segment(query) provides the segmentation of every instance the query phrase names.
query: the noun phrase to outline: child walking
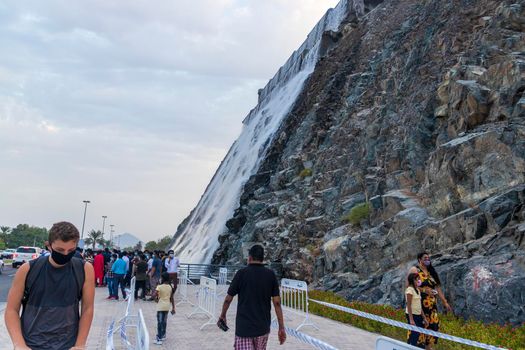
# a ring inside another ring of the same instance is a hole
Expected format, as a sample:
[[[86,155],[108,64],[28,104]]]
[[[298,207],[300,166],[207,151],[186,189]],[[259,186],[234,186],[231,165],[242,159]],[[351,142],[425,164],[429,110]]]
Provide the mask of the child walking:
[[[421,284],[420,278],[418,273],[411,273],[408,277],[408,286],[405,292],[406,300],[406,314],[407,322],[411,325],[423,328],[428,325],[428,321],[422,311],[421,296],[418,288]],[[418,332],[408,331],[407,343],[420,348],[425,348],[425,336]]]
[[[166,338],[166,332],[168,313],[171,308],[171,314],[175,315],[174,289],[170,283],[170,277],[168,273],[164,272],[161,276],[161,284],[156,287],[156,298],[157,304],[157,334],[155,344],[162,345],[162,343]]]

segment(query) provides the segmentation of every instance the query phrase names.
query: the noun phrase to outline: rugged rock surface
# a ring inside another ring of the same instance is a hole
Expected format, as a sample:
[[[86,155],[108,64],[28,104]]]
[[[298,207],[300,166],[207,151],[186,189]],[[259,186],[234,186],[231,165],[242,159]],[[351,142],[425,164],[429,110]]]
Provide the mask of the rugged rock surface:
[[[335,291],[350,299],[402,305],[404,277],[419,250],[428,249],[443,280],[445,293],[459,314],[488,321],[525,322],[525,2],[514,0],[386,0],[367,3],[368,15],[352,20],[338,33],[331,35],[331,45],[308,81],[298,101],[282,125],[259,170],[244,187],[239,207],[227,224],[228,232],[220,236],[220,247],[215,253],[213,262],[238,262],[242,260],[242,245],[249,242],[262,242],[267,247],[268,259],[282,263],[287,276],[310,281],[318,287]],[[357,225],[347,224],[342,220],[358,203],[369,202],[370,216]]]

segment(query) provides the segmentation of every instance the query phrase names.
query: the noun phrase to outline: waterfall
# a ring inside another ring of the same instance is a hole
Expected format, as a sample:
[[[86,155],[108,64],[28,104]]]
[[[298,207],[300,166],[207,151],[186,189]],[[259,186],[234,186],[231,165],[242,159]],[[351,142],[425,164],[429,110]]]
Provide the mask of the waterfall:
[[[315,26],[301,46],[291,56],[264,88],[260,91],[258,104],[248,115],[243,122],[243,128],[239,137],[232,146],[213,177],[197,206],[192,212],[185,225],[181,225],[181,230],[175,234],[172,247],[183,262],[194,263],[209,263],[215,251],[219,246],[218,236],[227,230],[225,222],[233,216],[234,210],[238,207],[242,189],[249,177],[256,173],[280,125],[291,109],[302,90],[304,83],[313,71],[320,56],[321,40],[325,31],[338,31],[340,26],[361,0],[342,0],[334,9],[330,9]]]

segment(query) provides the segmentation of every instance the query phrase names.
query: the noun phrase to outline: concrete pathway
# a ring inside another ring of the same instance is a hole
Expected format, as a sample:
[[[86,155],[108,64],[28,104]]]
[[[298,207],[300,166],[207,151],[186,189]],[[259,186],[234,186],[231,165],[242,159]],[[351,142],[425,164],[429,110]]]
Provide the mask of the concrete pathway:
[[[142,309],[150,336],[150,349],[174,349],[203,350],[232,349],[234,337],[236,301],[235,297],[227,316],[229,328],[229,332],[224,332],[214,325],[199,329],[208,319],[202,315],[196,315],[189,319],[185,316],[194,309],[190,304],[182,304],[178,306],[176,316],[169,315],[167,333],[167,340],[161,345],[153,344],[156,333],[156,303],[139,300],[135,303],[135,310]],[[371,333],[334,321],[316,316],[310,316],[312,320],[321,330],[317,330],[312,327],[301,327],[301,332],[324,341],[337,348],[348,350],[353,349],[366,350],[375,348],[375,341],[378,335]],[[97,289],[95,317],[88,342],[89,349],[104,349],[107,330],[112,319],[119,319],[125,311],[126,301],[106,301],[107,289]],[[277,339],[277,332],[272,329],[268,349],[291,350],[310,350],[314,348],[309,345],[305,344],[290,336],[284,345],[280,346]],[[297,327],[302,321],[304,317],[285,311],[285,323],[287,327]],[[194,302],[196,289],[189,287],[188,292]],[[119,342],[119,335],[115,333],[115,343],[118,348],[123,348]],[[222,305],[222,297],[217,303],[217,315]]]
[[[226,349],[230,350],[233,348],[235,321],[236,297],[227,315],[228,323],[231,328],[228,332],[224,332],[214,325],[200,330],[200,326],[206,322],[207,318],[202,315],[196,315],[189,319],[185,316],[193,310],[192,304],[182,304],[178,306],[176,316],[169,315],[168,322],[167,339],[162,346],[153,344],[156,333],[156,303],[139,300],[135,303],[135,310],[142,309],[150,336],[150,349],[213,350]],[[324,341],[339,349],[349,350],[353,349],[360,350],[374,349],[377,335],[331,320],[312,315],[311,319],[321,330],[317,330],[312,327],[301,327],[301,332]],[[88,340],[88,350],[105,349],[107,330],[112,320],[120,318],[125,313],[126,301],[109,301],[105,299],[108,294],[106,288],[97,288],[95,300],[95,315]],[[277,331],[271,330],[268,350],[310,350],[314,348],[309,345],[305,344],[290,336],[284,345],[280,346],[277,339]],[[3,318],[3,312],[0,312],[0,350],[8,350],[12,349]],[[285,311],[285,323],[287,327],[295,328],[301,323],[304,317]],[[117,349],[123,349],[118,332],[115,336],[115,344]],[[188,292],[194,302],[196,289],[189,287]],[[222,300],[217,300],[217,314],[222,306]]]

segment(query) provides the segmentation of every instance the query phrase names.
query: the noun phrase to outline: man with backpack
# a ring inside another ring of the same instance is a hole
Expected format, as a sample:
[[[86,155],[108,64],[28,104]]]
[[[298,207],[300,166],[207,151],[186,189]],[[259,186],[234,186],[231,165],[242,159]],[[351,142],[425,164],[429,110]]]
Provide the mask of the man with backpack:
[[[22,265],[15,276],[8,297],[7,306],[5,310],[5,322],[12,341],[16,349],[47,350],[45,349],[62,350],[85,346],[93,317],[95,288],[93,267],[88,263],[74,257],[79,237],[79,232],[73,224],[66,222],[60,222],[53,225],[49,232],[48,245],[52,255],[42,257]],[[19,310],[23,306],[21,317]],[[82,307],[79,313],[79,303]]]

